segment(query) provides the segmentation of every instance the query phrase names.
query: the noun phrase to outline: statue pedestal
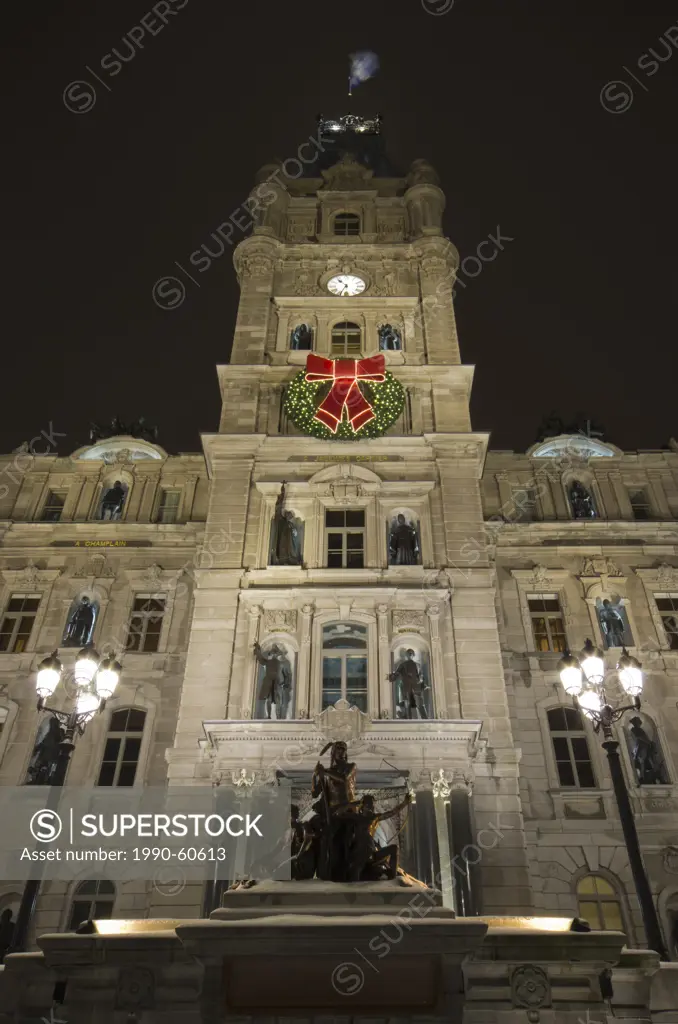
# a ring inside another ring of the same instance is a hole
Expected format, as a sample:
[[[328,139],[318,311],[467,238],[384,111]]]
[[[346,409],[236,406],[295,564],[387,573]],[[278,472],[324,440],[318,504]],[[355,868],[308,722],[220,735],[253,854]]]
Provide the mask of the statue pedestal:
[[[222,1016],[267,1016],[366,1015],[403,1016],[423,1014],[452,1020],[460,1014],[463,997],[462,962],[480,946],[488,927],[483,921],[455,918],[454,912],[441,906],[441,894],[420,884],[404,885],[397,880],[389,882],[342,884],[314,880],[299,882],[262,882],[251,888],[226,892],[223,907],[213,913],[210,921],[180,923],[175,930],[185,950],[205,966],[205,984],[204,1019],[219,1006]]]

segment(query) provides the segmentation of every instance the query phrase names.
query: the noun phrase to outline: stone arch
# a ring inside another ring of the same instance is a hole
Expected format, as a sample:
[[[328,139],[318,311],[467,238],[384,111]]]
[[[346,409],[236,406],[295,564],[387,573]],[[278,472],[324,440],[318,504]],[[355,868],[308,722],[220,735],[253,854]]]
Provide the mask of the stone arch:
[[[413,659],[419,670],[419,674],[422,681],[422,690],[427,718],[431,719],[435,717],[435,711],[433,699],[432,659],[430,645],[427,639],[417,632],[402,632],[392,637],[389,647],[390,663],[390,672],[394,673],[398,665],[408,657],[408,651],[413,650],[415,655]],[[418,710],[406,707],[402,690],[402,681],[393,680],[392,685],[392,696],[393,716],[399,718],[412,717],[417,718],[421,717]]]

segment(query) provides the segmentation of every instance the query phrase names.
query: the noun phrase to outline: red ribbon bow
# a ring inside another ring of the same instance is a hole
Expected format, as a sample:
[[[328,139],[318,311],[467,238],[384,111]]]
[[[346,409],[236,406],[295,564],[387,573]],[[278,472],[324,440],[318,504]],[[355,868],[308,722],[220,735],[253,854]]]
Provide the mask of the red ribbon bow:
[[[330,392],[316,411],[314,418],[328,427],[334,434],[338,430],[345,408],[349,422],[354,432],[377,416],[365,398],[358,385],[359,380],[371,381],[382,384],[385,380],[385,360],[383,355],[377,355],[360,360],[346,359],[332,360],[310,352],[307,358],[305,381],[309,382],[333,381]]]

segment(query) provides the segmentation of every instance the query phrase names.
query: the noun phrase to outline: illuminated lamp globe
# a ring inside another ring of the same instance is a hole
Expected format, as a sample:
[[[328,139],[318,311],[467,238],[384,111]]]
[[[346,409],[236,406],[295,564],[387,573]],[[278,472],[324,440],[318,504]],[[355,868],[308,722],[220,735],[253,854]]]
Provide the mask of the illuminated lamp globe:
[[[566,652],[559,664],[559,673],[562,685],[566,693],[571,696],[577,696],[581,691],[583,686],[582,671],[581,667],[577,658]]]
[[[113,696],[118,685],[122,668],[121,664],[112,656],[103,659],[95,676],[95,686],[97,694],[102,700],[106,700]]]
[[[596,689],[587,688],[580,693],[578,697],[578,704],[584,714],[590,719],[595,719],[596,713],[600,713],[602,706],[602,699],[600,694]]]
[[[640,662],[634,657],[628,654],[627,650],[624,648],[617,667],[620,681],[626,693],[632,697],[637,697],[641,694],[643,687],[643,675]]]
[[[74,671],[75,684],[80,687],[86,687],[90,685],[98,669],[100,660],[99,656],[93,647],[89,646],[82,649],[79,653],[76,659]]]
[[[99,708],[101,703],[99,697],[93,692],[89,690],[82,690],[78,695],[76,702],[76,709],[78,714],[84,716],[94,714]]]
[[[603,652],[592,644],[591,640],[587,639],[581,654],[580,661],[581,667],[587,680],[591,683],[596,684],[603,682],[605,672],[605,666]]]
[[[49,699],[54,693],[60,681],[62,672],[62,666],[55,651],[41,662],[38,668],[36,684],[36,689],[39,696],[43,699]]]

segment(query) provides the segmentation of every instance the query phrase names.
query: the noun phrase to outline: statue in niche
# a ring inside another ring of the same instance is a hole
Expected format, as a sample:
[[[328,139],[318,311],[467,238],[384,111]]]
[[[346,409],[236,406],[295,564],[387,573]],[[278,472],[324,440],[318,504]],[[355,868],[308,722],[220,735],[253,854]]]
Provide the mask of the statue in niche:
[[[400,332],[389,324],[384,324],[378,328],[379,344],[380,351],[400,351],[402,347]]]
[[[298,566],[302,564],[302,557],[299,530],[292,511],[284,510],[285,492],[285,482],[283,482],[276,503],[273,521],[272,536],[271,565],[294,565]]]
[[[644,728],[640,717],[634,716],[630,721],[629,737],[633,767],[640,785],[658,784],[667,781],[663,770],[662,758],[657,743],[650,738]]]
[[[65,733],[57,718],[50,715],[48,720],[41,726],[27,771],[29,785],[49,785],[57,765],[60,754],[60,749]]]
[[[119,520],[121,516],[126,494],[125,490],[120,480],[116,480],[113,487],[109,488],[104,494],[102,504],[102,520]]]
[[[308,351],[312,350],[313,344],[313,333],[311,327],[306,324],[300,324],[292,330],[290,337],[290,349],[294,351]]]
[[[624,647],[625,622],[617,606],[612,603],[611,600],[606,598],[598,608],[598,614],[602,632],[605,638],[606,648]]]
[[[257,700],[264,702],[265,718],[272,719],[272,710],[274,703],[276,710],[276,720],[286,719],[292,693],[292,675],[288,659],[284,650],[279,645],[274,645],[265,652],[256,641],[254,647],[254,654],[258,663],[264,666],[264,673],[258,687]]]
[[[388,675],[389,681],[396,683],[397,689],[397,714],[399,718],[414,718],[414,711],[417,711],[421,719],[429,718],[426,707],[426,690],[431,689],[426,685],[421,671],[415,660],[415,650],[407,649],[404,657],[393,672]]]
[[[73,611],[68,621],[63,640],[63,647],[83,647],[90,643],[94,627],[97,611],[95,606],[85,594]]]
[[[420,556],[417,533],[414,526],[407,522],[404,514],[399,513],[391,527],[388,543],[390,563],[396,565],[414,565],[419,564]]]
[[[571,485],[569,493],[570,501],[574,518],[578,519],[595,518],[597,514],[595,508],[591,494],[577,479]]]

